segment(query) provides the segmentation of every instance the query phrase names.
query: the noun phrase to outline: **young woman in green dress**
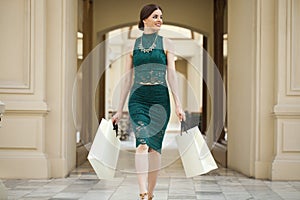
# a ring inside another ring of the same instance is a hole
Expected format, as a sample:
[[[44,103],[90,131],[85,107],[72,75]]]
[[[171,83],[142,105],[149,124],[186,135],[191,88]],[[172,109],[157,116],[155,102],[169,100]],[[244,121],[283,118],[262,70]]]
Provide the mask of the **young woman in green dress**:
[[[131,122],[136,140],[135,166],[136,168],[140,193],[140,199],[146,199],[150,200],[154,197],[153,193],[161,164],[161,149],[164,136],[170,117],[170,110],[169,87],[175,103],[176,113],[180,121],[185,120],[185,116],[178,94],[178,86],[176,74],[174,55],[174,46],[169,38],[160,36],[158,33],[163,23],[161,6],[150,4],[143,7],[140,12],[140,16],[139,29],[143,31],[142,36],[136,39],[134,46],[130,48],[130,52],[126,57],[126,73],[122,87],[118,109],[116,113],[112,118],[112,123],[117,123],[121,117],[125,101],[129,92],[128,108]]]

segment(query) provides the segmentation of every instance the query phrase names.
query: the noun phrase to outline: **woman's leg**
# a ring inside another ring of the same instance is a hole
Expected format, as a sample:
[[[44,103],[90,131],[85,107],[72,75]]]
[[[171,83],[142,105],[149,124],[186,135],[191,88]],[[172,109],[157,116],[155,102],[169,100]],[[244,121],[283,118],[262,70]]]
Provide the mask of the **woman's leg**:
[[[153,192],[156,185],[159,172],[159,171],[161,167],[161,154],[156,151],[152,149],[150,149],[149,152],[149,164],[148,181],[148,193],[149,197],[151,197],[153,196]]]
[[[141,194],[147,193],[147,187],[146,182],[147,184],[148,160],[148,151],[149,147],[145,144],[141,144],[137,147],[135,157],[135,165],[137,173],[139,187],[140,193]]]

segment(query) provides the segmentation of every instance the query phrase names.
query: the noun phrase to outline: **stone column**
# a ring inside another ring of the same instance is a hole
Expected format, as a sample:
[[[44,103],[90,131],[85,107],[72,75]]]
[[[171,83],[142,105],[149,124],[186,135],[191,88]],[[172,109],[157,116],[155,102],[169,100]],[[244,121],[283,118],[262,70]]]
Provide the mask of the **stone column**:
[[[227,157],[226,153],[227,146],[223,143],[225,135],[224,128],[225,119],[222,119],[225,115],[227,105],[222,102],[227,100],[223,93],[224,82],[222,82],[224,77],[224,67],[223,69],[224,64],[223,47],[224,23],[224,19],[226,4],[226,0],[214,0],[214,60],[217,72],[213,73],[220,73],[220,77],[214,76],[214,87],[213,110],[213,114],[214,140],[217,144],[214,146],[213,153],[217,161],[226,167],[227,165]],[[222,80],[218,80],[221,77]]]
[[[46,54],[47,58],[46,63],[47,68],[46,73],[46,79],[44,80],[46,84],[45,91],[46,98],[45,99],[50,111],[45,120],[46,127],[45,134],[45,149],[50,166],[49,177],[64,177],[75,167],[76,161],[76,132],[74,124],[72,106],[73,86],[77,69],[77,1],[71,0],[46,0],[47,15]]]

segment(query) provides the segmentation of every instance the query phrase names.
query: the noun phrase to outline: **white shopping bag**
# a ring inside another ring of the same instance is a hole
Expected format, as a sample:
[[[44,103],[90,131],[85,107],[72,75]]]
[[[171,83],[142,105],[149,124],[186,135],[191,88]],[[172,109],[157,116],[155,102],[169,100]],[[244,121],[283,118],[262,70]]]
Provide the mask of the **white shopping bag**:
[[[181,134],[176,136],[176,140],[179,152],[183,165],[186,177],[193,177],[199,175],[205,174],[212,170],[217,169],[218,167],[205,141],[198,127],[197,126],[187,130]]]
[[[113,129],[113,125],[111,120],[107,120],[103,118],[101,121],[96,134],[89,153],[88,155],[88,159],[97,175],[99,179],[110,179],[114,177],[116,169],[121,144],[119,139],[116,137],[116,133]]]

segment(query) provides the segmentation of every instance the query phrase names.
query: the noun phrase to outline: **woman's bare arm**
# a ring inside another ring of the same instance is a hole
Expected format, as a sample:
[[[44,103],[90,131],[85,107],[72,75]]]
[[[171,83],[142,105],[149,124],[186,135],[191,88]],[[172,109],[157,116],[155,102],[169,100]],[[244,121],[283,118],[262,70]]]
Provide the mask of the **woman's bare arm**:
[[[178,82],[175,65],[175,58],[174,54],[175,52],[175,48],[170,39],[166,38],[164,38],[164,44],[166,52],[167,58],[167,79],[172,93],[176,108],[176,113],[180,121],[185,120],[185,113],[183,112],[181,102],[179,96]]]
[[[132,57],[133,47],[129,47],[129,52],[131,52],[126,55],[125,69],[125,73],[123,78],[122,76],[122,84],[121,82],[122,87],[120,95],[119,103],[118,105],[117,112],[112,118],[113,123],[117,123],[121,117],[122,115],[124,105],[127,97],[132,85],[133,75],[133,66]]]

